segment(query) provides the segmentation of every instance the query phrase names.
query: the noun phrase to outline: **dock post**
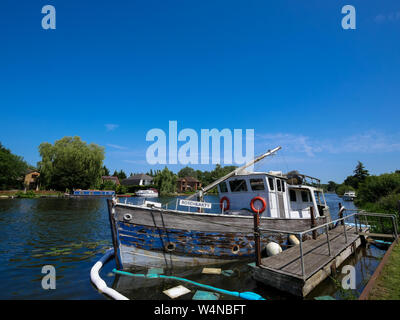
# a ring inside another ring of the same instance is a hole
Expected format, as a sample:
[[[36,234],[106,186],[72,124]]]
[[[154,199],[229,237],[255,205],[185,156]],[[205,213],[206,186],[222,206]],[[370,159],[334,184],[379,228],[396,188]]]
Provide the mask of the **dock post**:
[[[328,227],[326,224],[325,228],[327,239],[328,248],[329,256],[331,256],[331,249],[330,244],[329,231]]]
[[[305,281],[305,269],[303,255],[303,247],[302,242],[303,234],[301,233],[299,237],[300,241],[299,247],[300,251],[301,265],[302,273],[302,277]]]
[[[314,207],[310,206],[311,225],[311,228],[317,227],[316,226],[314,212],[313,208]],[[315,240],[317,237],[317,230],[313,230],[312,233],[312,238]]]
[[[255,260],[256,266],[260,266],[261,264],[261,252],[260,233],[260,227],[259,229],[260,221],[259,213],[258,210],[255,214],[254,212],[254,231],[255,251]]]
[[[358,232],[358,226],[357,222],[359,219],[359,212],[357,212],[354,216],[355,231]]]
[[[396,240],[398,238],[397,223],[397,218],[396,220],[395,216],[392,216],[391,220],[392,218],[393,229],[395,237]],[[399,202],[399,207],[400,205],[400,200]]]
[[[118,246],[117,231],[115,220],[115,205],[112,199],[107,199],[107,203],[109,215],[110,227],[111,225],[112,240],[116,265],[118,270],[122,270],[122,264],[119,258],[118,251]]]
[[[342,204],[340,203],[338,204],[339,208],[339,217],[340,219],[343,218],[343,211],[341,210],[342,208]],[[344,220],[341,220],[341,225],[344,225]]]

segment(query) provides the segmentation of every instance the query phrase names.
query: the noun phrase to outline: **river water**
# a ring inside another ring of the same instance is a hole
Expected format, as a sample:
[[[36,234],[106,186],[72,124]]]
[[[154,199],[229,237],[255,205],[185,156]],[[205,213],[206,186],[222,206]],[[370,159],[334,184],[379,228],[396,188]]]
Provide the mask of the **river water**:
[[[65,199],[61,198],[43,199],[0,199],[0,299],[107,299],[103,295],[97,292],[90,282],[89,275],[92,266],[112,244],[106,202],[105,198],[83,198]],[[225,270],[233,270],[232,275],[201,275],[202,267],[168,271],[173,275],[186,277],[191,280],[229,290],[238,291],[253,291],[268,299],[294,299],[293,297],[257,283],[251,278],[248,261],[220,266]],[[344,290],[339,286],[342,276],[340,267],[335,278],[328,278],[309,295],[308,299],[320,296],[329,295],[337,299],[352,299],[359,295],[378,264],[386,249],[368,245],[357,250],[356,255],[351,256],[343,265],[350,264],[356,266],[356,290]],[[103,268],[101,275],[108,285],[118,289],[121,293],[132,299],[170,299],[162,291],[183,283],[171,280],[133,278],[126,276],[116,276],[111,272],[115,265],[113,260]],[[56,271],[56,289],[43,290],[41,283],[45,274],[41,272],[44,265],[53,265]],[[332,218],[337,217],[338,203],[342,202],[348,210],[355,208],[352,202],[345,202],[334,194],[326,194],[326,200],[331,210]],[[183,299],[190,299],[198,288],[191,285],[183,284],[193,292],[181,297]],[[174,202],[174,198],[161,198],[161,203]],[[130,271],[145,274],[147,270],[138,269]],[[208,201],[217,202],[218,198],[211,196]],[[229,296],[221,295],[219,299],[233,299]],[[139,201],[133,198],[128,201]]]

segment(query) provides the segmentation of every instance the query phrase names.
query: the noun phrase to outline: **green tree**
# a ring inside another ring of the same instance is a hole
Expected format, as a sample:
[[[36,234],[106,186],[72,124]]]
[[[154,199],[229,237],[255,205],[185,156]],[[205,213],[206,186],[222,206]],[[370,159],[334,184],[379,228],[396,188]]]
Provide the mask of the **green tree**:
[[[169,194],[177,192],[176,191],[176,175],[172,172],[166,167],[156,175],[153,181],[161,196],[162,195]]]
[[[333,181],[328,181],[327,190],[327,191],[334,192],[336,190],[337,184]]]
[[[355,170],[354,171],[354,177],[358,179],[359,183],[363,182],[369,175],[369,174],[368,170],[366,170],[362,162],[358,161],[358,163]]]
[[[53,145],[49,143],[42,143],[39,147],[39,152],[42,158],[38,164],[41,174],[41,182],[46,188],[50,188],[62,191],[68,189],[80,188],[84,189],[91,188],[99,188],[101,181],[101,176],[103,172],[104,148],[95,144],[87,144],[78,137],[65,137],[57,141]]]
[[[342,185],[337,185],[335,191],[337,195],[342,196],[343,196],[345,192],[350,191],[355,191],[354,187],[350,186],[352,185],[340,184]]]
[[[361,183],[357,193],[357,202],[361,204],[369,202],[374,203],[380,200],[380,198],[388,196],[391,194],[400,194],[400,174],[394,173],[387,173],[377,176],[371,176],[367,177],[363,183]]]
[[[237,169],[237,166],[229,166],[221,167],[220,163],[219,165],[218,163],[213,171],[211,171],[211,177],[212,181],[210,181],[210,184],[213,180],[214,181]]]
[[[203,187],[208,185],[220,178],[231,172],[237,168],[237,166],[227,166],[223,167],[219,164],[216,164],[216,167],[210,172],[211,171],[206,171],[196,170],[195,173],[195,177],[201,182]]]
[[[116,188],[116,184],[113,181],[107,180],[105,182],[100,185],[100,189],[103,190],[114,190],[115,192]]]
[[[121,169],[117,175],[120,181],[122,181],[122,180],[127,178],[127,176],[125,172]]]
[[[348,176],[344,182],[344,184],[349,185],[356,189],[358,189],[359,184],[365,181],[365,180],[369,175],[368,169],[367,171],[362,163],[363,162],[358,161],[358,163],[354,171],[353,170],[354,175],[350,176]]]
[[[359,181],[356,177],[352,176],[348,176],[344,181],[343,184],[349,186],[350,186],[354,189],[356,189],[358,187]]]
[[[101,175],[108,176],[110,175],[110,172],[108,168],[104,165],[103,168],[103,174]]]
[[[192,168],[187,166],[187,167],[182,168],[178,173],[178,177],[183,178],[188,176],[189,177],[197,178],[197,172]]]
[[[122,185],[117,185],[115,189],[116,193],[119,194],[125,194],[127,191],[127,187]]]
[[[22,183],[23,179],[25,173],[28,168],[28,164],[24,161],[22,157],[12,154],[10,150],[3,147],[0,142],[0,190],[3,190],[13,188],[17,188],[22,187]]]
[[[127,178],[127,176],[125,172],[121,169],[119,172],[116,170],[114,171],[113,176],[114,176],[118,177],[120,181]]]

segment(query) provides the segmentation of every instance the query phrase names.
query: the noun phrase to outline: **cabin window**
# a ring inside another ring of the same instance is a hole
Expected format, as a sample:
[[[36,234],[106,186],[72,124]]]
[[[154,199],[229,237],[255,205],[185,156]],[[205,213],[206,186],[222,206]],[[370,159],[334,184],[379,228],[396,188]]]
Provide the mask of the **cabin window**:
[[[254,191],[261,190],[265,190],[263,179],[250,179],[250,185],[252,190]]]
[[[322,205],[321,194],[320,192],[316,191],[315,190],[314,194],[317,201],[319,205]]]
[[[281,184],[281,180],[277,179],[277,189],[278,191],[282,191]]]
[[[226,182],[222,182],[219,184],[220,192],[223,193],[229,192],[228,191],[227,187]]]
[[[290,201],[295,202],[297,201],[296,194],[295,190],[289,190],[290,200]]]
[[[305,202],[310,202],[309,197],[309,192],[307,191],[301,191],[302,201]]]
[[[285,192],[285,183],[282,179],[281,184],[282,182],[282,191]]]
[[[233,180],[229,182],[230,184],[231,193],[232,192],[236,192],[247,191],[247,187],[246,182],[245,180]]]
[[[270,190],[273,191],[274,189],[274,182],[272,178],[268,178]]]

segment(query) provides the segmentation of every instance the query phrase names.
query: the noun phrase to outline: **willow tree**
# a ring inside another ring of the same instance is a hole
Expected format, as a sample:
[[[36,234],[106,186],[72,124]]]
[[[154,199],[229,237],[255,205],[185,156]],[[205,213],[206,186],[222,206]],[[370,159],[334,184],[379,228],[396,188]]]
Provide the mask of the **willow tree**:
[[[42,159],[38,164],[41,175],[40,177],[42,186],[57,190],[76,189],[99,188],[101,181],[101,176],[103,172],[104,148],[93,143],[87,144],[78,137],[65,137],[57,141],[53,145],[49,143],[42,143],[39,147],[39,152]]]
[[[162,171],[157,174],[154,179],[154,183],[156,186],[161,195],[169,194],[177,192],[176,191],[176,175],[172,172],[166,167],[162,170]]]

